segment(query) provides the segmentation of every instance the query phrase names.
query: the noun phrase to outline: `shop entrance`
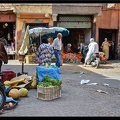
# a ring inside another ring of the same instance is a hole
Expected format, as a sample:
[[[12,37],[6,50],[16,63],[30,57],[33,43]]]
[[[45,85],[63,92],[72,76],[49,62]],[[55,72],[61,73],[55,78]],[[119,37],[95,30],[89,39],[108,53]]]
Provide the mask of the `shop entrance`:
[[[116,38],[117,30],[105,29],[99,29],[99,45],[100,51],[102,51],[100,47],[105,38],[109,39],[107,40],[113,45],[110,46],[109,53],[109,60],[117,59],[116,58],[116,50],[117,52],[116,48],[117,50],[116,43],[117,45],[116,41],[117,43],[117,38],[116,40],[117,36]]]
[[[64,15],[60,14],[62,15],[58,15],[57,21],[57,25],[58,27],[62,27],[67,28],[70,32],[71,33],[67,36],[63,37],[63,43],[64,47],[68,44],[66,43],[71,43],[72,45],[72,50],[74,53],[78,53],[79,52],[78,45],[79,47],[79,42],[84,42],[87,40],[84,40],[89,38],[89,31],[87,30],[91,29],[92,25],[92,16],[90,15]]]
[[[9,46],[10,45],[11,47],[11,43],[12,43],[16,42],[14,41],[15,33],[15,22],[0,22],[0,38],[4,37],[7,41],[7,45]]]
[[[78,46],[79,46],[79,42],[85,42],[85,35],[83,29],[77,28],[66,28],[69,30],[70,34],[67,36],[63,36],[63,40],[62,41],[65,49],[65,45],[66,47],[68,43],[71,43],[72,44],[72,48],[71,46],[73,52],[76,53],[80,52],[79,51]]]

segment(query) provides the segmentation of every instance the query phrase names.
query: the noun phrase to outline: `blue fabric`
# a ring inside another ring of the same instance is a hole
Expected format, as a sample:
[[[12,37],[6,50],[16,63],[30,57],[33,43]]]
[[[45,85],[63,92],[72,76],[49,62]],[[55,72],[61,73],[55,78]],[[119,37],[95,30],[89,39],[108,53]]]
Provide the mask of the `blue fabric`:
[[[18,102],[18,101],[15,100],[11,97],[7,97],[6,95],[6,102],[12,102],[16,103],[17,106]],[[0,104],[2,99],[1,95],[0,94]]]
[[[37,80],[38,84],[40,82],[42,82],[42,78],[47,75],[51,77],[56,80],[60,80],[60,68],[56,67],[48,66],[50,67],[41,66],[37,66],[36,69],[37,76]]]
[[[15,100],[11,97],[7,97],[6,95],[6,102],[12,102],[12,101],[17,104],[18,104],[18,101]]]

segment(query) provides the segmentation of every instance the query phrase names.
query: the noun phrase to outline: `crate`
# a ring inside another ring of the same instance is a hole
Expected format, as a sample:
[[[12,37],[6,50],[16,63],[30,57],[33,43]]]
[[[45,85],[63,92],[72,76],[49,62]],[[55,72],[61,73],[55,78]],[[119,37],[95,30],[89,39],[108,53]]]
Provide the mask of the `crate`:
[[[3,81],[10,80],[15,77],[16,77],[16,73],[13,71],[7,70],[5,71],[1,71],[3,72],[2,79],[3,84],[5,82]]]
[[[50,88],[44,87],[37,85],[37,98],[43,100],[53,100],[54,99],[62,97],[61,96],[61,86],[55,86]]]

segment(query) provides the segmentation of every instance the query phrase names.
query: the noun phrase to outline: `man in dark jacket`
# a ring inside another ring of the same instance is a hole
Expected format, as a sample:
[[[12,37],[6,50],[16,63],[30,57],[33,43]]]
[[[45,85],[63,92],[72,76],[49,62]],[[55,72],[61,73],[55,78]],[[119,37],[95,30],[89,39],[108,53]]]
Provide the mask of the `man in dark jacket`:
[[[84,65],[86,55],[88,51],[88,45],[83,44],[85,43],[80,43],[80,53],[82,54],[83,58],[82,57],[81,61]]]
[[[2,42],[0,40],[0,73],[1,71],[2,63],[3,61],[5,65],[6,64],[8,63],[8,58],[7,53],[4,46]]]

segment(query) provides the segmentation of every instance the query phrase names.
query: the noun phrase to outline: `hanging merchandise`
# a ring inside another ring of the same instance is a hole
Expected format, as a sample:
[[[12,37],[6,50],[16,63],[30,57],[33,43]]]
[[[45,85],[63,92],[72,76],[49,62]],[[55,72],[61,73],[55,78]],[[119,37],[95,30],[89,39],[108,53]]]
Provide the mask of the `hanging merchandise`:
[[[8,25],[6,22],[3,26],[4,30]]]
[[[10,33],[8,33],[8,37],[7,35],[8,40],[10,40]]]
[[[25,55],[28,51],[29,37],[29,32],[28,34],[29,26],[27,26],[23,40],[22,44],[19,51],[17,52],[21,55]]]
[[[10,24],[8,27],[8,35],[7,36],[8,40],[11,40],[10,35]]]

